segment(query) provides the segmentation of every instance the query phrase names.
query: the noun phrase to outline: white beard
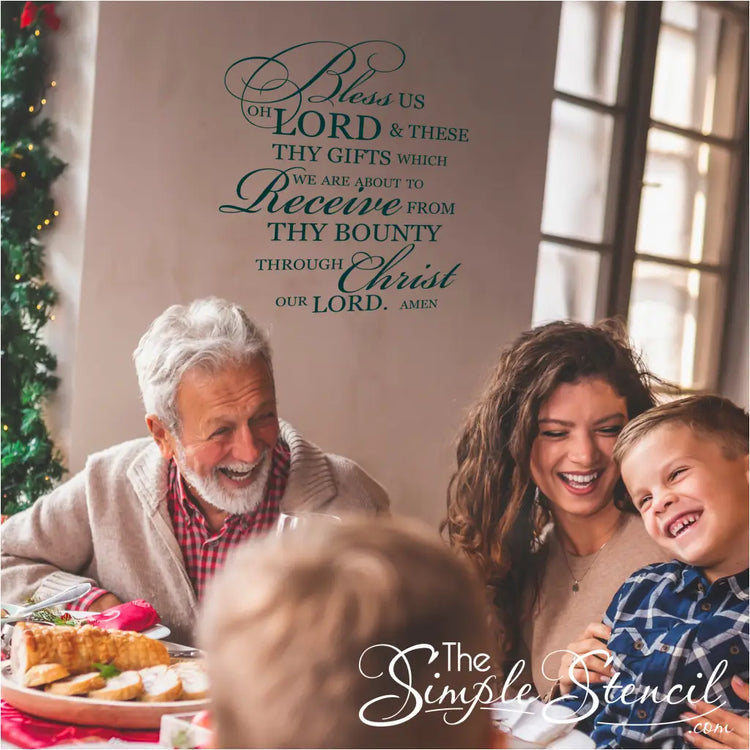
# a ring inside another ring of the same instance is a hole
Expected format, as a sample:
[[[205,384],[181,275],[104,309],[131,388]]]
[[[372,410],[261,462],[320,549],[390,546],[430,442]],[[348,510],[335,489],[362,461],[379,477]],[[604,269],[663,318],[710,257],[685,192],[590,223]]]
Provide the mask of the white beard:
[[[177,441],[176,451],[178,467],[183,478],[202,499],[220,510],[232,514],[242,514],[254,511],[263,500],[271,468],[271,451],[266,449],[255,463],[237,462],[216,466],[208,477],[202,477],[187,467],[186,455],[183,446]],[[249,486],[243,488],[229,489],[224,486],[217,475],[221,468],[241,472],[247,472],[257,467],[257,475]]]

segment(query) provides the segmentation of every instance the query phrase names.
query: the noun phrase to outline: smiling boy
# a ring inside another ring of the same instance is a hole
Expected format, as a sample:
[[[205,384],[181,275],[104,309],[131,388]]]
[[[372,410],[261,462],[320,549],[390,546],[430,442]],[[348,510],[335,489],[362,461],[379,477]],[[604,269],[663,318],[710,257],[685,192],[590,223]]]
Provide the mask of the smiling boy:
[[[651,537],[682,562],[699,567],[710,583],[748,568],[748,454],[747,415],[728,401],[716,397],[702,396],[684,399],[657,407],[624,432],[615,449],[625,483]]]
[[[597,695],[605,701],[595,718],[592,736],[599,747],[684,747],[693,737],[685,735],[684,717],[687,698],[704,699],[714,707],[746,716],[748,706],[730,686],[733,674],[748,680],[748,414],[727,400],[716,396],[695,396],[657,406],[628,423],[618,439],[613,453],[627,488],[651,538],[676,558],[671,562],[646,566],[632,575],[614,597],[604,620],[613,629],[608,644],[618,678]],[[580,689],[571,697],[582,698]]]

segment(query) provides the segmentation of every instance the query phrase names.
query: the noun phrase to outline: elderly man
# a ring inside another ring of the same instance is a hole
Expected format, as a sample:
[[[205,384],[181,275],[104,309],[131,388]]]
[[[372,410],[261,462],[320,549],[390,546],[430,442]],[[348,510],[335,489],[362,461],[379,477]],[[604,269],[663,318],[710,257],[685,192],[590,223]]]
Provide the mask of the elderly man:
[[[82,472],[2,525],[2,584],[4,601],[21,601],[32,595],[40,599],[80,581],[90,581],[95,588],[73,606],[97,612],[126,600],[145,599],[154,606],[175,641],[191,643],[196,607],[210,578],[220,569],[228,552],[245,538],[273,529],[280,512],[298,511],[338,514],[357,511],[372,514],[387,512],[389,501],[384,489],[351,460],[323,452],[278,418],[269,342],[239,306],[214,298],[170,307],[153,322],[133,354],[151,438],[134,439],[90,456]]]

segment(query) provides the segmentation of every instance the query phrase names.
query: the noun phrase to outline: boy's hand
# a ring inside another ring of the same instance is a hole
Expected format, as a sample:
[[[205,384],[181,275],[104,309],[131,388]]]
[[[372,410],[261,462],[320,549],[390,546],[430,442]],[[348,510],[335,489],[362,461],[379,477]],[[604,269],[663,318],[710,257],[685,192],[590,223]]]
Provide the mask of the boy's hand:
[[[718,709],[711,704],[701,701],[695,701],[690,704],[697,713],[686,713],[681,716],[684,720],[699,731],[689,731],[685,733],[685,738],[694,748],[738,748],[742,749],[750,747],[750,719],[723,709]],[[732,679],[732,687],[734,691],[741,699],[748,701],[749,686],[735,675]],[[699,715],[708,713],[707,717]]]
[[[611,628],[600,622],[592,622],[587,626],[582,634],[575,642],[568,644],[567,650],[580,656],[592,651],[607,651],[606,644],[611,633]],[[572,674],[580,684],[590,684],[604,683],[615,674],[611,666],[605,666],[605,661],[598,655],[589,655],[582,661],[586,664],[587,672],[582,665],[574,668]],[[562,659],[558,678],[559,682],[559,690],[561,694],[568,694],[575,686],[569,670],[574,659],[573,654],[565,654]]]

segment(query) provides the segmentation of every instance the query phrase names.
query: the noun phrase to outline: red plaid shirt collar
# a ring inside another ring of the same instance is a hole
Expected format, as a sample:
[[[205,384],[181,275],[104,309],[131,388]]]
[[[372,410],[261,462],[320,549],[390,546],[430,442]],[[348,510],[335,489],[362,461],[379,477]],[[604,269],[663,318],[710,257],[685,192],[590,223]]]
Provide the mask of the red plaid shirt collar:
[[[279,437],[272,453],[270,473],[264,498],[256,509],[249,513],[229,515],[219,531],[212,535],[198,506],[191,496],[173,458],[168,464],[167,500],[169,512],[175,535],[181,549],[187,572],[199,600],[203,595],[206,585],[223,566],[227,555],[238,543],[247,537],[264,533],[275,527],[280,511],[280,502],[286,488],[290,467],[290,451],[288,445]]]

